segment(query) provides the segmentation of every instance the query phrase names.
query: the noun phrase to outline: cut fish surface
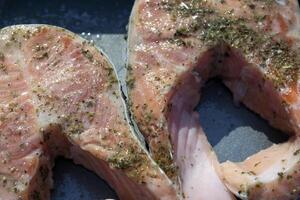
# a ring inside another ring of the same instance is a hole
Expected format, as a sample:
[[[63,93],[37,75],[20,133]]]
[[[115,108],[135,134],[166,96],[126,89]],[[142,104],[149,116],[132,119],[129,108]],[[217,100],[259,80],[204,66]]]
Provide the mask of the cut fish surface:
[[[55,156],[60,155],[67,157],[93,171],[108,182],[116,191],[120,199],[177,199],[178,195],[175,187],[165,174],[150,157],[128,124],[123,101],[113,67],[105,55],[91,44],[78,36],[64,29],[47,25],[20,25],[5,28],[0,31],[0,114],[1,118],[0,129],[0,200],[27,200],[49,199],[50,188],[52,187],[51,168],[54,163]]]
[[[298,157],[296,152],[300,148],[298,140],[299,130],[299,83],[298,78],[300,63],[300,45],[299,41],[300,23],[298,2],[294,0],[279,1],[217,0],[196,1],[192,0],[183,1],[169,0],[136,0],[130,19],[128,49],[129,54],[127,82],[130,106],[135,120],[140,130],[148,142],[152,156],[173,182],[181,187],[186,199],[232,199],[231,195],[225,186],[236,195],[245,199],[296,199],[300,194],[300,184],[298,176],[290,173],[299,173]],[[241,102],[267,120],[273,126],[289,134],[295,136],[286,143],[273,146],[251,157],[242,163],[236,164],[230,162],[220,165],[199,124],[198,114],[194,110],[199,101],[200,96],[199,91],[208,79],[214,77],[219,77],[232,92],[235,100]],[[253,167],[261,159],[260,169],[254,171]]]

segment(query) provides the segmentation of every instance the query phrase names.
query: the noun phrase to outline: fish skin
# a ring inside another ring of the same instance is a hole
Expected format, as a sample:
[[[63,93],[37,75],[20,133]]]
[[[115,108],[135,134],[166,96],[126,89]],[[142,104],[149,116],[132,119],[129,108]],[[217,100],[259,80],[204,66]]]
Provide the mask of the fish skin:
[[[271,173],[276,181],[276,190],[281,191],[275,195],[270,192],[270,186],[268,181],[254,188],[257,182],[243,179],[243,174],[233,173],[231,166],[241,167],[245,164],[235,164],[230,162],[220,165],[199,124],[198,114],[193,111],[200,99],[199,91],[208,79],[216,76],[221,78],[224,83],[232,92],[236,102],[241,102],[265,119],[273,126],[291,135],[299,135],[298,79],[300,60],[299,56],[300,26],[300,19],[298,2],[294,0],[280,1],[247,1],[227,0],[223,1],[209,0],[205,1],[147,0],[136,0],[130,19],[128,41],[128,62],[127,83],[130,104],[134,119],[148,144],[153,158],[173,181],[182,188],[185,199],[231,199],[232,197],[224,185],[228,187],[230,191],[241,198],[258,199],[287,199],[297,196],[294,186],[300,185],[297,177],[288,180],[292,182],[287,188],[286,182],[280,182],[276,170]],[[288,145],[291,149],[288,154],[281,155],[290,161],[287,171],[298,169],[293,152],[298,146],[297,137],[275,148],[282,149]],[[246,185],[246,191],[251,190],[249,194],[236,190],[239,184]],[[204,170],[210,170],[214,176],[200,172]],[[281,160],[280,156],[275,156],[274,164]],[[206,184],[197,184],[197,177]],[[193,174],[193,167],[197,168]],[[201,154],[197,153],[200,148]],[[211,163],[206,165],[200,163]]]
[[[52,186],[52,168],[56,156],[63,156],[71,159],[76,163],[82,165],[91,170],[107,181],[116,191],[120,199],[179,199],[175,187],[165,174],[152,159],[144,148],[127,121],[127,116],[124,109],[125,105],[120,92],[120,87],[115,74],[113,66],[104,54],[87,41],[65,29],[48,25],[18,25],[1,29],[0,34],[1,69],[0,80],[1,131],[0,138],[1,159],[6,161],[0,163],[0,174],[1,178],[0,195],[0,200],[22,200],[49,199]]]

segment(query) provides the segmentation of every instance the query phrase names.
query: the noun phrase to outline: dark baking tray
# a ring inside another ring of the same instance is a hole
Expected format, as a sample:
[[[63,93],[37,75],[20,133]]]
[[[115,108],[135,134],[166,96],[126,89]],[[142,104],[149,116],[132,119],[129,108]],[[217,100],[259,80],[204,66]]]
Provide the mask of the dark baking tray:
[[[108,1],[86,0],[85,1],[73,0],[61,1],[57,0],[47,1],[33,0],[29,1],[17,0],[0,0],[0,26],[3,27],[16,24],[40,23],[61,26],[95,41],[96,45],[102,48],[108,55],[117,69],[120,78],[124,80],[124,68],[126,56],[126,42],[124,38],[133,0],[112,0]],[[234,161],[240,161],[244,159],[248,156],[275,143],[277,143],[287,140],[287,137],[282,133],[270,127],[267,122],[246,108],[242,105],[237,105],[233,102],[231,93],[225,88],[219,80],[215,79],[208,82],[202,92],[202,98],[197,109],[200,113],[200,120],[210,142],[216,151],[220,161],[224,161],[228,159]],[[52,200],[85,200],[116,199],[117,197],[113,190],[100,178],[93,173],[80,166],[74,164],[69,160],[58,158],[54,170],[54,189],[52,192]]]

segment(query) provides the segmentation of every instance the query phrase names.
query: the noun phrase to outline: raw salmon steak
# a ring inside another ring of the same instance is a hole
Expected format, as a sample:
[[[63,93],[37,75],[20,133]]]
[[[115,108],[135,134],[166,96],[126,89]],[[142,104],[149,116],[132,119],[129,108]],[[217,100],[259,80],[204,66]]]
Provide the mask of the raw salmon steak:
[[[175,186],[149,155],[127,121],[124,104],[117,79],[112,65],[104,54],[87,41],[64,29],[46,25],[20,25],[5,28],[0,31],[0,190],[0,200],[38,200],[50,198],[49,192],[52,186],[51,169],[55,156],[60,155],[73,159],[75,163],[81,164],[105,179],[116,191],[120,199],[176,199],[178,195]]]
[[[128,69],[127,82],[130,108],[139,129],[148,143],[151,155],[172,181],[180,188],[185,199],[232,199],[231,192],[243,199],[295,199],[300,195],[299,136],[300,111],[298,94],[300,90],[298,79],[300,63],[300,23],[298,2],[294,0],[261,0],[257,1],[241,0],[136,0],[130,19],[128,49]],[[288,142],[273,146],[252,156],[244,162],[236,164],[231,162],[220,165],[200,125],[198,113],[194,111],[199,101],[201,88],[208,79],[214,77],[219,77],[232,92],[235,100],[242,103],[265,119],[273,126],[293,136]]]

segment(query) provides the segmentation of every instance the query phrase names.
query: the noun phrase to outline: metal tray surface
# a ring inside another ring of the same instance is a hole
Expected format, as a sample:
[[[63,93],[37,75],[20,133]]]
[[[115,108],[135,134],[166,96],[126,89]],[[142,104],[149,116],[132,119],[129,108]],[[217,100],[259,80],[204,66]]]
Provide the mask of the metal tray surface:
[[[1,18],[0,25],[2,27],[18,24],[39,23],[49,24],[63,27],[81,35],[90,40],[93,40],[97,46],[103,49],[117,69],[119,78],[124,82],[125,73],[126,51],[126,42],[124,38],[133,0],[110,0],[112,1],[90,0],[86,1],[80,0],[71,0],[61,1],[57,0],[47,1],[32,0],[28,1],[16,0],[0,0],[0,14]],[[252,154],[273,144],[287,140],[287,137],[282,133],[270,127],[267,122],[243,106],[234,102],[231,94],[219,80],[215,79],[208,82],[202,90],[202,97],[196,111],[200,112],[200,118],[201,124],[216,152],[220,161],[232,160],[233,161],[240,161]],[[54,200],[86,200],[117,199],[115,192],[100,178],[93,173],[80,166],[74,164],[69,160],[58,158],[54,168],[54,188],[51,199]]]

